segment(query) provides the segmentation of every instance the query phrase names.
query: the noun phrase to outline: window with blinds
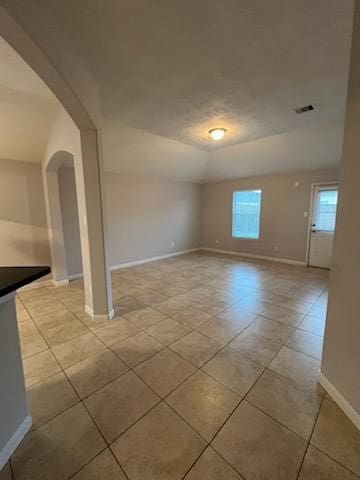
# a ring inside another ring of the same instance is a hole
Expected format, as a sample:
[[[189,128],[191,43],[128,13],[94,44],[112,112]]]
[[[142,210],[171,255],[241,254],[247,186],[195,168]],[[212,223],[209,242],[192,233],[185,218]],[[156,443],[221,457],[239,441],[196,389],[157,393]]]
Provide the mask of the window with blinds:
[[[260,222],[261,200],[261,190],[242,190],[242,191],[233,191],[232,218],[232,236],[238,238],[258,239],[260,235]]]
[[[326,231],[335,231],[336,212],[338,196],[338,191],[334,189],[334,190],[327,189],[319,191],[318,196],[318,201],[316,214],[316,218],[315,222],[317,230]]]

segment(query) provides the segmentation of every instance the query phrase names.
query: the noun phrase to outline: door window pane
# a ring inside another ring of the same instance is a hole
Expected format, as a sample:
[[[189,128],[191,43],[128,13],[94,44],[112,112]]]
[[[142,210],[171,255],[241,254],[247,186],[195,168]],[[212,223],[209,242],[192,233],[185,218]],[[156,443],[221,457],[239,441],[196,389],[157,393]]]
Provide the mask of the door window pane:
[[[318,199],[316,217],[316,230],[331,231],[335,229],[336,212],[338,196],[338,190],[323,190],[318,192]]]
[[[260,231],[260,220],[261,198],[261,190],[246,190],[242,191],[233,192],[232,224],[232,237],[242,238],[258,239]]]

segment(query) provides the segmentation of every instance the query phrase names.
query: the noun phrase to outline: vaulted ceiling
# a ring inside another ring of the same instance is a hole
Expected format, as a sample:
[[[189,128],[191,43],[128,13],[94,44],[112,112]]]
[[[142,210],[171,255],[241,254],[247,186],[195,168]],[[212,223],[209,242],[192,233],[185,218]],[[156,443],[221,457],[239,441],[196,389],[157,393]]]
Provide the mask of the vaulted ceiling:
[[[106,123],[123,130],[121,149],[129,150],[125,143],[138,145],[140,132],[144,132],[149,146],[153,139],[155,153],[146,155],[151,147],[142,150],[142,163],[149,157],[147,168],[142,164],[139,171],[149,170],[163,137],[162,154],[170,156],[173,148],[165,149],[171,140],[196,148],[188,156],[193,161],[179,161],[178,170],[185,169],[181,177],[206,180],[280,171],[338,165],[340,157],[352,22],[353,0],[222,0],[124,0],[120,1],[110,0],[61,0],[6,0],[28,31],[36,34],[38,41],[63,47],[63,57],[69,48],[88,69],[96,84],[100,95],[100,107]],[[228,133],[221,143],[209,141],[208,130],[217,126],[227,127]],[[129,170],[132,165],[118,154],[109,163],[121,173]],[[306,114],[296,115],[294,108],[313,103],[315,110]],[[204,169],[204,154],[198,150],[210,152]],[[138,150],[130,152],[130,157],[140,155]]]
[[[57,103],[53,94],[41,80],[9,45],[0,37],[0,158],[4,159],[35,162],[39,162],[45,150],[52,123],[56,113]]]

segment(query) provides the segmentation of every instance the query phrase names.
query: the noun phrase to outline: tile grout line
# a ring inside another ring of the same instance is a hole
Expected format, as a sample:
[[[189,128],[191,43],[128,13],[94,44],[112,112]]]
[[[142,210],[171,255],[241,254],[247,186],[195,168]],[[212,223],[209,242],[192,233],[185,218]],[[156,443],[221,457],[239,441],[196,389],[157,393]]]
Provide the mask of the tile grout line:
[[[240,476],[244,478],[244,480],[248,480],[242,475],[244,474],[241,473],[224,457],[223,456],[216,448],[211,445],[214,441],[217,436],[228,421],[230,418],[234,413],[236,409],[238,409],[241,404],[245,401],[247,396],[252,389],[258,382],[263,375],[266,369],[264,369],[259,376],[255,381],[249,388],[241,399],[239,403],[228,418],[227,419],[221,426],[216,433],[212,439],[210,445],[221,458],[237,472]]]
[[[157,392],[150,387],[141,377],[139,377],[137,373],[130,367],[126,371],[121,373],[118,377],[116,377],[109,382],[98,389],[92,392],[87,396],[83,398],[81,398],[77,391],[74,387],[69,377],[68,377],[66,372],[61,365],[57,359],[54,354],[53,354],[62,372],[65,376],[69,382],[76,394],[79,400],[78,404],[81,403],[89,416],[91,418],[92,422],[100,434],[104,441],[106,445],[106,447],[103,451],[107,448],[109,448],[116,441],[125,433],[137,423],[146,415],[157,406],[163,402],[163,398],[159,396]],[[84,400],[112,383],[119,378],[129,372],[130,371],[131,371],[143,382],[153,391],[159,399],[159,401],[150,409],[143,414],[137,421],[132,424],[126,429],[117,437],[109,444],[105,438],[91,414],[88,410],[85,404]],[[74,407],[77,404],[75,404],[59,413],[47,421],[32,430],[33,431],[37,430],[37,429],[46,424],[67,411]],[[110,347],[103,342],[101,338],[97,337],[103,344],[108,350],[112,351]],[[38,384],[39,384],[48,379],[58,374],[55,374],[49,377],[48,377],[42,381],[37,383]],[[123,467],[121,465],[118,461],[116,457],[115,457],[117,462],[119,465],[122,471],[123,471]],[[169,348],[168,346],[163,344],[164,348],[159,351],[163,351],[166,348],[170,349]],[[200,434],[195,430],[188,424],[194,432],[198,435]],[[130,335],[130,336],[123,340],[124,341],[137,334],[133,334],[135,335]],[[69,478],[72,478],[78,472],[76,472]],[[95,457],[91,458],[88,463],[90,463]],[[86,463],[79,471],[87,465]],[[48,345],[49,350],[51,351],[51,347]],[[141,363],[145,362],[149,357],[142,362],[139,363]],[[66,305],[64,306],[72,313],[67,307]],[[155,352],[154,355],[155,355],[160,352]],[[179,417],[184,421],[181,416]],[[97,457],[101,452],[96,455]],[[189,378],[191,377],[187,377],[185,380]],[[178,414],[174,410],[174,413]],[[128,478],[127,474],[125,478]],[[79,335],[81,336],[75,338],[78,338],[83,335]],[[168,318],[172,318],[170,317],[165,317]],[[80,363],[82,362],[78,362],[76,363]],[[169,394],[171,393],[170,391]]]
[[[231,339],[221,348],[214,354],[203,364],[199,367],[195,366],[199,369],[207,363],[218,353],[223,350],[234,340],[243,333],[246,329],[250,327],[259,316],[258,314],[257,317],[247,326],[243,328],[245,329],[240,330],[240,332]],[[111,346],[116,345],[114,344],[108,345],[104,343],[102,339],[101,338],[97,336],[95,332],[91,330],[85,325],[88,328],[89,332],[87,332],[67,341],[62,343],[66,343],[70,341],[75,340],[86,334],[91,333],[93,333],[103,344],[105,348],[105,349],[110,350],[118,356],[112,349]],[[155,355],[166,348],[167,348],[173,351],[179,355],[187,361],[189,361],[180,354],[177,352],[171,349],[172,344],[168,345],[165,344],[160,341],[155,337],[151,337],[158,341],[164,346],[164,348],[157,352],[156,352],[146,359],[142,361],[135,365],[137,366],[143,363],[148,359]],[[239,354],[243,357],[246,358],[251,361],[258,364],[260,367],[265,368],[264,366],[255,361],[251,358],[239,353],[239,352],[234,351],[234,353]],[[188,334],[194,331],[195,331],[204,335],[209,339],[215,341],[212,338],[207,336],[207,335],[197,331],[196,329],[192,329],[192,330],[188,332],[178,339],[179,340]],[[66,368],[69,368],[88,359],[98,355],[102,353],[100,352],[96,354],[95,354],[68,367]],[[138,332],[136,334],[130,335],[118,343],[120,344],[125,341],[131,338],[137,334],[142,332]],[[37,385],[50,378],[56,375],[57,374],[54,374],[41,381],[36,383],[36,384],[31,385],[31,387]],[[145,330],[141,329],[141,327],[137,327],[144,333],[149,334],[147,335],[152,336]],[[201,326],[208,322],[210,320],[216,317],[211,317],[211,318],[207,320],[200,325]],[[65,373],[65,371],[59,363],[56,357],[55,357],[59,366],[64,373]],[[54,356],[55,356],[52,351],[53,346],[51,348],[48,344],[48,348]],[[114,380],[118,378],[127,372],[122,372],[118,377],[114,378]],[[100,388],[91,393],[94,393],[104,387],[100,387]],[[112,383],[112,381],[105,385],[103,386],[109,385],[107,384]],[[86,398],[91,395],[90,393],[88,396],[83,398]],[[286,346],[285,344],[281,344],[282,346]],[[130,368],[131,368],[128,364],[126,365]],[[177,340],[173,342],[174,344]],[[62,344],[57,344],[56,346]],[[123,361],[121,357],[119,358]],[[168,318],[172,318],[170,317],[165,317]],[[72,384],[70,380],[69,378],[70,383]],[[213,379],[217,381],[219,380]],[[70,313],[72,313],[71,310]],[[159,323],[162,321],[158,322]],[[66,376],[68,379],[67,375]],[[288,377],[283,377],[286,378]]]
[[[239,333],[232,338],[222,347],[215,353],[205,362],[199,367],[194,365],[196,368],[196,370],[182,382],[178,385],[165,396],[159,400],[159,401],[153,408],[161,403],[162,401],[172,409],[177,416],[178,414],[179,418],[180,418],[192,428],[197,435],[199,435],[199,433],[185,421],[182,416],[175,411],[166,401],[166,398],[175,390],[181,385],[185,382],[199,370],[207,363],[216,355],[227,347],[230,342],[231,342],[236,338],[254,322],[259,315],[257,315],[253,321],[253,322],[243,329],[239,331]],[[132,371],[146,384],[142,378],[138,376],[134,370],[135,366],[136,367],[158,353],[160,352],[155,352],[155,353],[141,362],[131,367],[128,364],[129,369],[125,372],[124,372],[118,377],[114,379],[110,382],[107,385],[111,383],[126,373],[130,371]],[[189,327],[190,329],[189,331],[185,333],[182,337],[179,337],[176,341],[169,345],[164,345],[164,348],[161,350],[159,351],[163,351],[166,348],[172,351],[171,346],[174,343],[190,333],[196,331],[194,332],[198,331],[194,328]],[[211,441],[215,438],[217,434],[225,424],[232,414],[244,399],[248,392],[247,392],[243,398],[241,399],[240,400],[236,407],[235,406],[232,412],[231,412],[229,416],[225,421],[219,428],[214,436]],[[89,329],[89,327],[85,324],[84,323],[85,327],[89,330],[89,332],[94,334],[103,344],[105,348],[115,353],[111,348],[112,345],[106,345],[96,334],[93,330]],[[251,390],[263,374],[267,368],[262,365],[260,366],[265,369],[263,371],[260,375],[254,384],[250,387],[249,391]],[[141,332],[137,332],[137,334],[143,332],[148,335],[152,338],[154,338],[158,341],[160,340],[155,337],[152,337],[147,331],[141,328],[140,329]],[[69,309],[66,304],[65,304],[59,299],[60,302],[65,306],[68,311],[75,316],[77,315]],[[68,378],[65,371],[64,370],[61,366],[57,360],[57,362],[61,370],[65,374],[66,378]],[[119,344],[131,338],[136,334],[132,335],[131,335],[125,339],[120,342],[119,343]],[[216,315],[214,315],[202,323],[202,325],[204,324],[212,318],[216,317]],[[87,398],[88,397],[84,397],[84,399],[81,399],[79,395],[77,394],[80,400],[80,402],[84,404],[83,400]],[[207,375],[215,381],[217,382],[219,381],[215,379],[210,375],[206,373],[205,374]],[[45,342],[48,346],[49,349],[52,353],[52,347],[50,347],[46,341]],[[194,305],[189,304],[184,307],[184,309]],[[41,335],[42,337],[42,334],[37,325],[36,326],[36,327]],[[96,426],[96,423],[89,413],[89,415],[90,417],[95,424]],[[74,339],[77,338],[81,337],[83,335],[78,335],[80,336],[74,337]],[[172,318],[171,316],[167,315],[165,316],[168,318]],[[130,426],[129,428],[132,428],[133,425],[138,422],[136,422]],[[63,343],[73,340],[73,339],[71,339],[64,342]],[[231,307],[226,307],[223,311],[225,310]],[[183,358],[181,355],[176,352],[175,351],[176,354],[181,356]],[[144,414],[145,415],[151,410],[151,408],[149,411]],[[212,339],[210,340],[215,340],[210,337],[207,337]],[[93,392],[88,396],[93,395],[91,394],[96,392]],[[158,394],[154,391],[155,394],[158,395]],[[106,444],[109,445],[106,441],[105,439]],[[210,445],[210,442],[208,442],[208,445]],[[191,288],[187,290],[190,291],[191,289]],[[230,388],[226,386],[224,386],[227,388]],[[57,298],[59,298],[55,296],[56,295],[53,295]],[[58,359],[55,356],[56,360]],[[202,310],[200,309],[198,308],[198,310]],[[201,334],[203,333],[199,332],[197,333],[201,333]],[[184,360],[188,361],[187,359]],[[252,359],[249,360],[253,361]],[[104,385],[103,387],[100,388],[104,388]],[[202,436],[199,437],[203,438]],[[150,308],[152,308],[151,305]],[[79,319],[80,321],[82,320],[80,319]],[[161,340],[160,343],[162,343]],[[240,354],[237,352],[236,352],[236,353]],[[149,388],[151,388],[150,385]],[[271,415],[270,418],[272,418]],[[120,437],[122,435],[121,433]],[[172,314],[175,315],[177,314]],[[121,357],[120,358],[122,361]],[[235,393],[238,395],[236,392]],[[101,432],[100,433],[102,436]]]
[[[24,308],[28,314],[36,329],[46,345],[47,345],[47,349],[51,349],[46,339],[41,331],[32,315],[28,309],[27,310],[26,304],[25,304],[22,302],[24,306]],[[24,360],[33,356],[46,350],[46,349],[45,349],[38,352],[37,352],[24,358],[22,356],[22,360]],[[20,340],[21,338],[20,332],[19,331]]]
[[[358,477],[360,480],[360,476],[356,473],[348,468],[348,467],[329,455],[329,454],[325,452],[315,445],[311,443],[311,440],[309,443],[309,448],[310,446],[314,449],[318,451],[331,460],[346,470],[351,474],[357,479]],[[324,400],[326,400],[325,397]]]
[[[56,360],[62,372],[74,391],[77,396],[79,401],[77,404],[81,404],[89,417],[92,423],[98,432],[100,436],[103,440],[106,446],[103,450],[93,457],[76,472],[68,478],[70,479],[83,469],[87,465],[92,461],[99,455],[109,447],[109,445],[106,439],[95,421],[93,417],[87,408],[85,402],[83,401],[86,397],[83,400],[77,390],[72,383],[65,370],[60,363],[55,355],[52,353]],[[77,405],[75,404],[51,418],[48,422],[43,422],[42,426],[46,424],[64,413]],[[122,467],[116,458],[115,459],[119,466],[121,470],[125,475],[128,480],[129,480]],[[122,374],[127,373],[127,371],[122,373],[120,376],[113,379],[113,381],[122,376]],[[108,347],[102,342],[104,346],[108,349]],[[66,308],[71,312],[65,304]],[[89,331],[91,330],[85,325]],[[114,457],[112,450],[111,453]],[[49,347],[50,351],[52,349]]]
[[[206,442],[208,447],[210,445],[187,421],[166,402],[166,398],[174,391],[199,371],[202,367],[195,367],[196,369],[179,384],[175,387],[163,397],[160,396],[145,380],[141,378],[133,368],[129,368],[128,372],[131,371],[159,398],[159,402],[158,402],[151,408],[140,417],[109,444],[109,447],[119,439],[123,435],[129,430],[133,427],[145,416],[163,402],[185,423],[194,431],[194,433]],[[235,409],[239,406],[243,399],[241,397],[239,402],[229,416],[230,417]],[[119,378],[127,372],[123,372],[120,376],[108,383],[107,385],[111,384],[114,381]],[[166,347],[160,351],[162,351],[166,349],[170,350],[169,346],[164,345]],[[214,380],[214,381],[218,382],[218,381],[210,375],[208,376]],[[89,414],[93,421],[95,424],[95,421],[90,414]],[[220,352],[216,352],[211,358],[217,354]],[[143,360],[140,364],[145,362],[147,359]],[[233,391],[238,397],[240,395]],[[223,425],[219,427],[219,431],[221,429]],[[198,458],[200,457],[205,449],[204,449]],[[156,352],[153,356],[157,354],[160,352]],[[133,367],[136,368],[139,364]],[[227,388],[229,388],[220,382],[223,385]],[[98,389],[104,388],[105,386]],[[211,359],[207,360],[210,361]],[[232,391],[231,389],[228,390]],[[208,374],[204,372],[203,373]]]
[[[221,351],[227,347],[227,346],[232,340],[229,341],[229,342],[204,363],[201,367],[197,367],[193,373],[188,376],[181,382],[163,397],[160,397],[161,399],[159,403],[152,408],[154,408],[162,402],[163,402],[185,423],[206,443],[206,447],[204,449],[191,467],[197,462],[206,449],[211,446],[211,442],[212,442],[228,420],[234,412],[239,406],[245,398],[247,394],[255,384],[262,375],[265,370],[262,372],[256,381],[249,389],[243,398],[239,394],[220,382],[209,374],[201,370],[202,366],[206,364],[210,360]],[[237,395],[240,399],[237,404],[225,420],[220,426],[210,441],[210,442],[205,439],[191,424],[189,424],[187,420],[182,417],[180,413],[175,410],[166,400],[173,392],[187,381],[196,374],[199,370],[203,373],[222,385]],[[125,432],[133,427],[140,419],[139,419],[115,439],[112,443],[118,440]],[[155,394],[159,396],[159,394],[143,379],[139,377]],[[225,460],[219,452],[217,452],[223,459],[233,469],[235,468]],[[191,470],[189,470],[184,474],[186,475]],[[144,416],[152,410],[151,408]],[[167,345],[166,348],[171,349]],[[137,372],[133,372],[137,375],[138,377]]]
[[[205,364],[211,361],[211,359],[223,350],[236,338],[245,330],[250,327],[252,323],[256,320],[257,316],[250,325],[246,327],[237,335],[233,338],[218,351],[211,356],[207,361],[195,370],[192,374],[187,377],[179,384],[161,399],[167,406],[173,410],[175,414],[181,418],[189,427],[207,443],[207,447],[205,449],[209,447],[215,438],[234,412],[240,405],[244,401],[249,402],[252,406],[272,420],[296,436],[307,444],[309,442],[285,425],[280,422],[275,418],[263,411],[255,405],[248,401],[246,398],[249,393],[255,386],[260,379],[268,368],[258,364],[263,370],[259,376],[249,389],[234,408],[226,419],[218,429],[210,441],[208,441],[198,432],[195,429],[187,420],[183,418],[181,414],[174,409],[166,400],[170,395],[193,376],[200,370],[203,373],[211,378],[216,382],[218,382],[238,396],[239,394],[220,381],[216,379],[210,374],[201,370]],[[324,398],[314,392],[307,390],[300,384],[279,374],[283,378],[294,383],[300,387],[302,391],[311,392],[323,399]],[[235,468],[217,451],[216,451],[231,468]],[[233,352],[255,363],[254,360],[236,352]],[[147,385],[158,395],[158,393],[152,389],[152,387],[146,383],[146,381],[139,377]],[[192,466],[197,462],[205,450],[204,450],[196,460]],[[166,345],[165,348],[171,349],[171,345]],[[192,467],[186,472],[185,476],[188,474]],[[123,435],[121,434],[114,442]],[[285,346],[285,344],[280,344],[281,346]],[[143,360],[142,364],[147,360]],[[133,427],[134,423],[129,429]],[[194,328],[192,331],[196,331]],[[181,356],[182,355],[175,352],[176,353]]]
[[[320,407],[317,413],[314,424],[309,437],[309,441],[308,442],[302,458],[296,478],[296,480],[298,480],[305,461],[306,456],[310,445],[311,439],[317,423],[320,413],[325,398],[323,397],[321,401]]]
[[[104,436],[98,427],[92,416],[86,407],[86,406],[77,390],[72,383],[65,370],[60,363],[57,358],[53,353],[49,345],[49,350],[50,350],[62,372],[69,383],[74,392],[77,396],[79,401],[77,404],[81,403],[83,406],[89,417],[107,446],[109,446]],[[75,404],[59,413],[38,427],[31,430],[34,431],[61,415],[75,406]],[[70,311],[66,305],[64,306]],[[55,373],[52,377],[56,375]],[[51,378],[50,376],[46,378]],[[43,382],[38,382],[39,384]],[[127,372],[123,372],[123,374]],[[78,338],[80,337],[75,337]]]
[[[239,394],[223,383],[214,377],[210,374],[201,370],[204,365],[211,361],[213,357],[214,357],[223,350],[227,348],[229,344],[243,332],[247,328],[251,326],[251,323],[240,332],[240,333],[230,340],[199,367],[183,357],[177,352],[171,349],[171,345],[162,344],[164,348],[154,353],[145,359],[138,363],[132,367],[125,363],[127,365],[128,369],[112,379],[112,380],[93,391],[87,395],[83,398],[79,395],[72,383],[65,370],[57,360],[57,362],[60,368],[76,393],[81,403],[95,393],[99,391],[112,383],[116,380],[130,371],[132,371],[150,388],[158,395],[158,393],[152,389],[152,387],[134,371],[135,368],[162,351],[166,349],[170,350],[182,358],[196,368],[194,372],[187,377],[173,389],[164,397],[159,397],[164,399],[168,396],[181,385],[184,383],[199,370],[200,370],[204,373],[210,377],[215,381],[218,382],[238,396]],[[108,350],[112,351],[118,358],[119,356],[110,348],[116,344],[107,345],[102,341],[100,337],[97,337],[103,344],[105,348],[104,352],[99,352],[95,354],[68,367],[69,368],[82,362],[95,357]],[[264,369],[264,370],[269,367],[265,367],[252,359],[236,351],[232,350],[236,355],[244,358]],[[45,378],[45,379],[32,385],[29,388],[40,384],[55,376],[60,372],[55,373],[55,374]],[[293,382],[293,380],[275,372],[273,372],[285,379]],[[135,336],[136,334],[131,335],[119,343],[121,343]],[[302,385],[295,382],[303,390],[313,392],[310,390],[305,389]],[[62,413],[73,407],[69,407],[63,411],[53,417],[55,418]],[[34,428],[34,430],[47,423],[45,422],[38,427]],[[78,336],[74,339],[79,338],[83,335]],[[51,347],[48,349],[52,352]],[[272,372],[274,370],[268,369]],[[194,328],[192,331],[196,331]],[[143,333],[147,333],[145,330]],[[281,344],[283,346],[287,345]],[[206,337],[212,339],[210,337]],[[120,356],[120,360],[122,360]],[[49,421],[53,419],[49,419]],[[159,341],[158,339],[155,340]]]

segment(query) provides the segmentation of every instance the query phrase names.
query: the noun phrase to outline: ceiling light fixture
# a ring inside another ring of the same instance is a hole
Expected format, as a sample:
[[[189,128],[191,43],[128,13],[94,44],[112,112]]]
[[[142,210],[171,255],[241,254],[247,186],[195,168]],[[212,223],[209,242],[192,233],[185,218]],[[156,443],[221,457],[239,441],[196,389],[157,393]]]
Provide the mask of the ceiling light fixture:
[[[224,128],[214,128],[209,131],[209,133],[213,140],[218,141],[222,139],[227,132],[228,131]]]

